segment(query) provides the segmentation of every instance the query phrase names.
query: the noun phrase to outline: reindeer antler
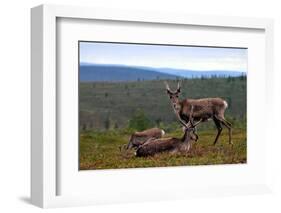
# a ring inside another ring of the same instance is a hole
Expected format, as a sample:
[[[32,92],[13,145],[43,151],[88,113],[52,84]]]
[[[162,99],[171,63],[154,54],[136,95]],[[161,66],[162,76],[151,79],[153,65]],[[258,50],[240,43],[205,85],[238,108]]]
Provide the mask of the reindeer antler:
[[[193,120],[192,120],[192,124],[191,122],[191,118],[192,119],[194,118],[192,117],[193,111],[193,107],[192,105],[191,111],[189,117],[189,122],[187,123],[184,122],[181,118],[178,112],[176,110],[175,113],[180,123],[186,128],[187,128],[187,129],[192,127],[193,129]]]
[[[177,92],[180,92],[181,86],[181,80],[179,80],[177,86]]]
[[[170,91],[170,88],[167,82],[168,81],[164,81],[164,83],[166,87],[167,90]]]
[[[194,124],[193,113],[194,106],[192,104],[189,116],[189,123],[188,121],[189,128],[195,128],[200,122],[201,124],[202,118],[197,122]]]
[[[195,128],[200,122],[201,124],[202,119],[201,119],[197,122],[194,124],[194,120],[193,115],[194,106],[192,104],[189,116],[189,121],[190,122],[186,123],[181,119],[179,114],[176,112],[175,112],[180,123],[186,128]]]
[[[189,122],[187,124],[188,128],[194,128],[193,117],[193,111],[194,107],[195,106],[191,105],[191,109],[189,115]]]
[[[186,128],[191,128],[187,125],[189,124],[187,124],[182,120],[178,114],[177,113],[177,117],[180,123]]]

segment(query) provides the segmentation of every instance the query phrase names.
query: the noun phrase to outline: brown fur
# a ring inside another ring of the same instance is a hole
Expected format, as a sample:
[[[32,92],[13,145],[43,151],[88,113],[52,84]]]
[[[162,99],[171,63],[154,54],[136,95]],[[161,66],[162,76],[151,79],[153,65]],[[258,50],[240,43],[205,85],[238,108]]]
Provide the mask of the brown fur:
[[[177,91],[171,91],[168,84],[166,82],[166,86],[167,94],[169,95],[172,106],[175,112],[180,119],[188,123],[190,114],[191,106],[193,106],[193,119],[199,123],[207,121],[212,118],[217,128],[217,135],[214,142],[215,145],[220,135],[222,130],[222,126],[224,126],[228,129],[229,133],[229,143],[232,144],[232,127],[231,123],[226,120],[224,116],[225,111],[227,107],[227,102],[220,98],[213,98],[193,99],[189,99],[179,100],[179,95],[181,91],[180,84],[178,83]]]
[[[137,157],[141,157],[152,156],[158,153],[164,152],[177,153],[185,153],[190,149],[191,145],[191,135],[190,133],[194,130],[192,129],[186,129],[184,135],[181,139],[177,138],[172,138],[154,139],[152,138],[147,141],[136,150],[136,155]]]
[[[202,99],[186,99],[179,102],[180,106],[179,115],[180,113],[181,118],[187,122],[188,122],[187,118],[189,117],[191,106],[194,106],[193,117],[195,121],[202,119],[202,122],[209,120],[207,119],[212,119],[214,115],[221,117],[224,117],[224,113],[226,109],[225,101],[223,99],[219,98],[206,98]]]
[[[127,146],[127,149],[132,148],[137,148],[145,142],[150,138],[155,138],[153,139],[161,138],[163,135],[164,131],[162,129],[156,128],[152,128],[140,132],[136,132],[131,135],[129,142]]]

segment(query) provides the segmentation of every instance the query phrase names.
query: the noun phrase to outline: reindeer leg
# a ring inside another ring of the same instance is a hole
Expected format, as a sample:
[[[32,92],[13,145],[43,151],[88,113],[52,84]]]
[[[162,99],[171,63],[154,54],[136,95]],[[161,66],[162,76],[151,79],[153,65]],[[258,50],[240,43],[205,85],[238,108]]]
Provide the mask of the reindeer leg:
[[[232,127],[231,123],[226,120],[225,118],[221,118],[216,116],[216,119],[220,121],[228,130],[229,134],[229,144],[233,145],[232,138]]]
[[[223,119],[231,128],[232,124],[224,118]]]
[[[215,117],[214,116],[213,120],[216,126],[218,131],[214,142],[213,145],[215,145],[216,144],[218,139],[220,135],[222,130],[221,121],[219,120]]]
[[[232,138],[232,128],[231,123],[230,123],[224,119],[222,119],[222,121],[223,125],[227,127],[228,128],[229,136],[229,144],[233,145]]]

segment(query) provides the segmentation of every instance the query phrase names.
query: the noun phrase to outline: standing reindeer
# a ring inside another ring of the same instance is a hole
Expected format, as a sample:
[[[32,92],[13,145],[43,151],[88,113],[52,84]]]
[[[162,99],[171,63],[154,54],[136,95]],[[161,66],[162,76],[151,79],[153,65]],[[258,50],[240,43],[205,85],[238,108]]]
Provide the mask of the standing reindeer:
[[[153,156],[157,153],[165,152],[176,153],[187,153],[189,150],[191,146],[191,140],[194,140],[193,133],[194,133],[194,129],[199,123],[194,124],[192,116],[193,112],[193,107],[191,107],[191,112],[189,116],[189,121],[187,124],[183,123],[182,124],[184,127],[184,134],[182,138],[162,138],[158,139],[152,138],[149,139],[142,145],[136,150],[136,156],[139,157]]]
[[[215,145],[220,135],[222,130],[222,126],[224,126],[228,129],[229,135],[229,144],[233,144],[232,141],[232,127],[231,123],[227,121],[224,117],[225,110],[228,106],[227,102],[220,98],[211,98],[193,99],[189,99],[179,100],[179,95],[181,91],[181,87],[178,81],[177,91],[172,91],[169,86],[167,82],[165,82],[167,94],[168,94],[173,108],[176,114],[181,122],[189,123],[189,117],[192,105],[194,108],[193,117],[195,121],[198,121],[198,123],[207,121],[212,118],[216,126],[217,130],[217,134],[215,140],[213,144]]]

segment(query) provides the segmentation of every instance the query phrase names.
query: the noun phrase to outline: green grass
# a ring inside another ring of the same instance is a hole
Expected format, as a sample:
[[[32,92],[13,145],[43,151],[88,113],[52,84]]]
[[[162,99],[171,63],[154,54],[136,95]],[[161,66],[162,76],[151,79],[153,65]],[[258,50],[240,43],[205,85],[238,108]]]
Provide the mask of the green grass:
[[[135,157],[133,150],[120,153],[119,146],[127,144],[130,135],[130,131],[118,130],[99,132],[89,131],[85,131],[80,134],[80,170],[99,169],[130,168],[157,167],[192,165],[202,165],[225,164],[246,163],[247,158],[246,129],[238,129],[233,129],[233,146],[228,144],[228,133],[226,129],[224,129],[220,138],[216,145],[212,145],[216,134],[216,130],[206,130],[198,132],[199,138],[198,142],[194,143],[190,151],[185,154],[178,154],[160,153],[152,157]],[[165,135],[165,137],[181,137],[183,133],[178,130]]]

